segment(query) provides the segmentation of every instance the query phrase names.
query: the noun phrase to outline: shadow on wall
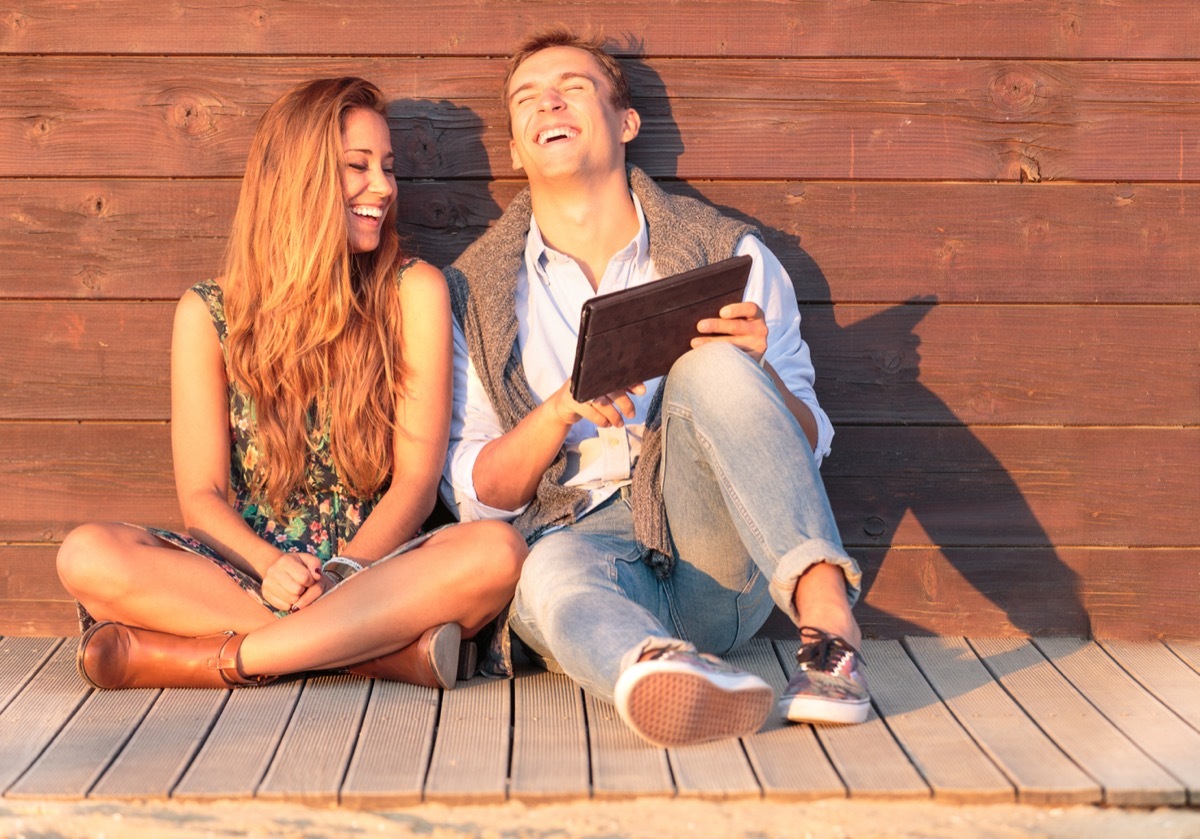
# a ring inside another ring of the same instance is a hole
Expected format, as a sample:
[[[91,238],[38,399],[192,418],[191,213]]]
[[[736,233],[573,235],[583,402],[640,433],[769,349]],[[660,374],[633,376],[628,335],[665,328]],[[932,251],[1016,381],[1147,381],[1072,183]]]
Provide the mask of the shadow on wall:
[[[817,390],[840,432],[823,472],[845,543],[864,568],[864,597],[856,611],[867,636],[896,637],[907,634],[963,634],[969,625],[995,627],[994,634],[1089,635],[1089,620],[1080,595],[1077,575],[1063,562],[1015,481],[982,441],[938,395],[920,382],[919,323],[938,303],[934,295],[913,298],[842,327],[835,319],[828,281],[795,235],[768,226],[733,207],[720,209],[759,227],[768,245],[788,267],[801,304],[804,331],[818,372]],[[389,105],[400,187],[399,224],[423,257],[440,266],[451,262],[499,216],[481,118],[473,110],[445,101],[401,99]],[[652,170],[667,190],[713,202],[687,183],[672,181],[685,144],[672,115],[664,83],[654,70],[634,57],[623,59],[644,118],[642,135],[630,146],[630,161]],[[909,514],[927,534],[930,545],[894,545],[897,528]],[[791,637],[791,625],[778,612],[764,631],[774,637]],[[842,405],[873,406],[856,419],[841,417]],[[439,508],[430,523],[446,521],[449,515]]]
[[[841,432],[823,472],[845,544],[864,566],[864,596],[855,612],[867,636],[954,634],[971,623],[971,615],[962,616],[964,590],[955,573],[983,597],[976,602],[999,613],[977,623],[997,626],[995,634],[1091,634],[1076,573],[1063,562],[1015,481],[987,447],[938,395],[920,382],[918,324],[938,304],[935,295],[913,298],[844,327],[834,317],[829,285],[819,266],[803,249],[798,237],[768,226],[733,207],[719,209],[758,227],[771,250],[787,265],[801,303],[803,327],[818,372],[817,391]],[[630,161],[640,165],[640,148],[653,147],[653,171],[661,180],[677,175],[673,162],[685,150],[662,79],[640,59],[623,59],[639,99],[653,99],[653,119],[644,121],[642,134],[630,145]],[[864,399],[886,400],[890,392],[903,400],[903,416],[890,417],[883,403],[860,423],[838,422],[839,398],[861,404]],[[910,514],[927,534],[932,548],[892,549],[896,528]],[[778,611],[764,632],[773,637],[793,637],[790,623]],[[665,182],[666,190],[714,203],[686,182]],[[871,586],[885,574],[889,580],[874,597]],[[919,416],[919,428],[898,428]]]
[[[489,189],[493,176],[484,139],[484,120],[472,110],[445,100],[398,99],[389,102],[389,114],[398,184],[397,223],[406,244],[414,252],[436,266],[450,265],[500,214],[502,209],[493,198]]]

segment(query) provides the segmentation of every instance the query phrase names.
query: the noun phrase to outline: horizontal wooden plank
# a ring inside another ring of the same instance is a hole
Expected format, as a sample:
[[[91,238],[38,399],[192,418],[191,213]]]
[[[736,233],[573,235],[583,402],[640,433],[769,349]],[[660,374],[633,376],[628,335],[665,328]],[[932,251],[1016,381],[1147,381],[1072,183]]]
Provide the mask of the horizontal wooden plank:
[[[0,545],[0,601],[71,601],[70,596],[59,582],[55,566],[58,544],[40,545]],[[0,629],[0,635],[8,634],[9,630]],[[7,611],[0,611],[7,618]]]
[[[787,182],[667,184],[670,191],[699,196],[758,225],[794,279],[799,297],[807,302],[904,300],[931,294],[943,302],[1195,302],[1200,296],[1194,278],[1200,265],[1200,215],[1187,210],[1200,204],[1200,187],[1147,185],[847,184]],[[11,247],[15,261],[0,294],[21,297],[103,297],[175,299],[190,285],[217,273],[238,190],[236,182],[132,180],[52,181],[0,181],[0,201],[12,208],[9,225],[0,226],[0,244]],[[401,185],[400,227],[422,256],[441,266],[451,261],[493,221],[523,183],[506,181],[485,184],[462,182],[405,183]],[[1127,282],[1134,270],[1144,281]]]
[[[175,529],[182,527],[173,481],[168,429],[165,423],[80,425],[72,423],[6,424],[0,437],[0,497],[9,508],[7,517],[0,511],[0,533],[9,541],[58,542],[76,525],[90,521],[130,521]]]
[[[11,418],[34,419],[66,418],[127,419],[168,419],[170,414],[169,359],[174,304],[166,302],[122,302],[116,303],[32,302],[24,303],[0,303],[0,366],[12,373],[0,381],[0,402],[21,403]],[[9,418],[5,409],[0,408],[0,417]]]
[[[17,636],[73,636],[79,634],[74,601],[0,600],[0,632]]]
[[[167,181],[142,179],[90,181],[0,181],[0,201],[7,209],[0,228],[0,246],[11,255],[0,289],[5,297],[106,297],[175,300],[193,283],[218,275],[240,187],[238,181]]]
[[[758,182],[667,182],[668,191],[697,196],[756,225],[790,274],[802,302],[899,302],[933,295],[942,303],[1200,303],[1200,184],[1025,184]],[[194,283],[218,274],[238,191],[237,181],[131,179],[52,180],[0,180],[0,204],[9,209],[0,228],[0,247],[11,255],[0,297],[175,299]],[[400,185],[399,229],[421,256],[437,265],[448,265],[497,218],[524,181],[407,181]]]
[[[817,391],[835,424],[896,422],[933,425],[1023,424],[1106,425],[1196,425],[1200,413],[1200,307],[1124,307],[895,305],[886,307],[842,306],[806,306],[801,324],[818,372]]]
[[[1143,641],[1159,637],[1200,638],[1200,548],[1150,549],[1057,547],[1016,549],[945,547],[937,548],[850,549],[864,569],[864,598],[855,613],[867,636],[894,638],[907,635],[980,636],[1046,635],[1109,638]],[[772,635],[789,638],[795,633],[782,621]]]
[[[334,54],[506,54],[527,31],[549,20],[602,29],[630,46],[654,55],[758,54],[766,56],[945,55],[947,42],[953,43],[955,55],[1125,58],[1166,56],[1191,57],[1200,32],[1200,16],[1189,0],[1169,0],[1148,5],[1137,0],[1112,0],[1103,4],[1032,3],[1004,0],[982,4],[915,0],[903,3],[833,5],[815,0],[795,0],[784,5],[766,0],[673,3],[653,5],[615,2],[568,5],[541,0],[491,3],[485,15],[474,2],[443,0],[423,4],[419,15],[380,0],[355,3],[352,13],[345,5],[264,0],[249,6],[226,7],[197,4],[169,8],[147,2],[113,4],[98,0],[76,3],[68,17],[53,0],[26,0],[5,15],[0,32],[0,52],[299,53]]]
[[[1108,546],[1195,546],[1194,517],[1200,489],[1194,478],[1200,468],[1200,428],[1167,429],[928,427],[842,427],[822,471],[844,537],[849,544],[1037,546],[1041,545]]]
[[[1196,425],[1200,414],[1200,307],[947,306],[924,304],[890,306],[805,305],[802,326],[818,371],[817,392],[835,424],[902,422],[929,425],[995,424],[1144,425]],[[0,383],[0,419],[169,419],[169,353],[172,302],[0,302],[0,365],[13,373]]]
[[[646,62],[639,108],[643,119],[640,137],[630,145],[630,159],[657,176],[691,178],[803,178],[940,180],[1198,180],[1200,174],[1200,100],[1195,94],[1200,71],[1193,62],[1111,62],[892,61]],[[351,72],[372,77],[392,99],[390,120],[397,139],[396,172],[402,178],[495,177],[511,172],[507,133],[496,87],[503,77],[501,60],[376,58],[365,61],[247,58],[0,56],[0,74],[22,82],[0,90],[0,176],[237,177],[258,118],[272,100],[300,79]],[[739,83],[746,76],[771,80],[771,85]],[[663,97],[677,89],[690,95]]]
[[[1038,547],[1048,545],[1174,547],[1195,545],[1193,522],[1199,490],[1193,477],[1200,471],[1200,428],[842,427],[822,471],[846,543],[864,547],[919,545]],[[176,528],[180,526],[171,473],[167,426],[159,423],[13,423],[4,423],[0,446],[0,532],[8,541],[56,542],[72,527],[88,520],[127,520]]]

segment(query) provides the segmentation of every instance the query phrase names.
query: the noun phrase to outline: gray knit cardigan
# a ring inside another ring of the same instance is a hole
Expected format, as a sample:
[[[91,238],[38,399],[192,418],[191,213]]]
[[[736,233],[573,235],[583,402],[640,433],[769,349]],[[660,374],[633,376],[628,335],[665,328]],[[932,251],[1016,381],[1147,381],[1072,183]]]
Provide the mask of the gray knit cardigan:
[[[539,404],[528,385],[517,346],[518,323],[514,303],[518,273],[523,261],[532,210],[528,188],[516,196],[496,224],[444,272],[450,287],[452,310],[466,337],[470,357],[506,433]],[[629,185],[640,202],[647,221],[650,255],[659,276],[668,276],[732,256],[744,235],[758,235],[756,228],[727,217],[699,200],[666,194],[639,168],[628,166]],[[642,449],[633,479],[632,496],[635,536],[646,551],[646,558],[661,576],[671,573],[673,552],[662,499],[658,474],[661,457],[660,407],[661,385],[648,411]],[[531,544],[548,528],[573,523],[589,501],[588,492],[560,484],[567,460],[561,451],[542,477],[532,502],[513,523]]]

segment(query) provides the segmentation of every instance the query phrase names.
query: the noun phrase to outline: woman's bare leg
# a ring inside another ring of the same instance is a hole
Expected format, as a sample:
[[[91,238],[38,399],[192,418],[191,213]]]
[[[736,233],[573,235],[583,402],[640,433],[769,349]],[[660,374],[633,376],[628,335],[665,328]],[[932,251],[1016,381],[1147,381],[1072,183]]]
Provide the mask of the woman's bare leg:
[[[229,630],[244,633],[276,621],[272,614],[208,559],[171,546],[142,529],[117,523],[83,524],[67,535],[57,557],[58,573],[65,587],[95,618],[187,636],[207,635]]]
[[[525,543],[510,526],[496,522],[478,522],[452,527],[438,533],[416,549],[356,574],[335,590],[295,614],[249,633],[240,648],[241,669],[248,675],[276,674],[347,666],[396,651],[417,639],[428,628],[443,623],[458,622],[469,637],[493,619],[511,598],[526,552]]]

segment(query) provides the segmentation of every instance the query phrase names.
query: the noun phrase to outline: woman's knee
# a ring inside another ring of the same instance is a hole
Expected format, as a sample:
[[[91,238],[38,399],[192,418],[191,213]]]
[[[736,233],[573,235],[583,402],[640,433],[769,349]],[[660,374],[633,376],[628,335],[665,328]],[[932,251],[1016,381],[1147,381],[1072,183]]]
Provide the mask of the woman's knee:
[[[459,571],[465,585],[499,591],[510,595],[518,580],[528,550],[522,537],[511,525],[500,521],[478,521],[457,526],[449,532],[456,545],[456,552],[462,560]]]
[[[495,521],[475,522],[476,531],[472,535],[484,556],[486,565],[497,584],[511,591],[515,586],[520,576],[523,564],[528,554],[528,548],[523,538],[515,528],[505,522]]]
[[[121,539],[128,526],[112,523],[88,523],[75,528],[66,536],[57,554],[56,565],[59,576],[65,587],[74,595],[87,594],[104,598],[126,584],[125,562],[121,562],[125,552],[120,546],[129,539]]]

